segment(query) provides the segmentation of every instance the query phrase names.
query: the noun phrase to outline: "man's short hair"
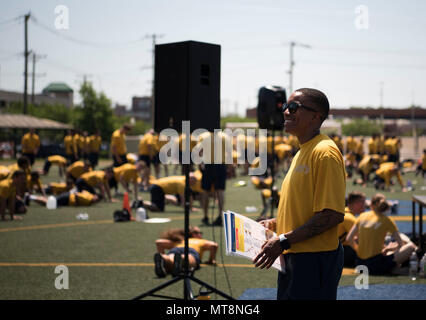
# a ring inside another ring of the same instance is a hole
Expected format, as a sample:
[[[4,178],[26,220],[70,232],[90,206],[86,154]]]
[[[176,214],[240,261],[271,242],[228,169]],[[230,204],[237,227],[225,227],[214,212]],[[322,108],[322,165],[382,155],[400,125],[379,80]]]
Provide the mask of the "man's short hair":
[[[351,191],[353,192],[349,193],[347,201],[348,205],[353,203],[358,200],[366,197],[365,194],[359,191]]]
[[[318,108],[323,117],[323,122],[328,116],[330,107],[329,106],[329,102],[325,94],[322,92],[316,89],[310,88],[301,88],[296,90],[296,92],[300,92],[312,103]]]
[[[132,126],[130,124],[126,123],[122,125],[123,129],[130,131],[132,128]]]

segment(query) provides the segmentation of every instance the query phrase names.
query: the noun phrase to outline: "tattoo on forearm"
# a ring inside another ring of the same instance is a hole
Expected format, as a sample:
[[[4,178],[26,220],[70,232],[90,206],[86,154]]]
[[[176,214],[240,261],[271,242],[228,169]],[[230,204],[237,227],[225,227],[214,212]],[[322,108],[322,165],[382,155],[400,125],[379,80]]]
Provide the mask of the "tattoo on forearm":
[[[334,217],[329,215],[330,214],[324,214],[320,213],[318,214],[317,214],[303,225],[303,226],[300,227],[298,231],[301,231],[306,234],[307,238],[310,238],[320,234],[333,227],[336,225]]]

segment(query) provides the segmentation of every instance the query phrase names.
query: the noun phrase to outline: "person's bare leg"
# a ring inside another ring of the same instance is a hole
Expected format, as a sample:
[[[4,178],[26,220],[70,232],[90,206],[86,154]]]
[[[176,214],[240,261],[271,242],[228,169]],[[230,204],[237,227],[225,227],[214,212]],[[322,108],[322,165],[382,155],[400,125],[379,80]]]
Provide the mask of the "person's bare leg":
[[[394,260],[397,264],[399,266],[404,262],[408,260],[413,252],[416,250],[417,250],[417,246],[414,243],[410,242],[401,247],[401,248],[394,253]]]

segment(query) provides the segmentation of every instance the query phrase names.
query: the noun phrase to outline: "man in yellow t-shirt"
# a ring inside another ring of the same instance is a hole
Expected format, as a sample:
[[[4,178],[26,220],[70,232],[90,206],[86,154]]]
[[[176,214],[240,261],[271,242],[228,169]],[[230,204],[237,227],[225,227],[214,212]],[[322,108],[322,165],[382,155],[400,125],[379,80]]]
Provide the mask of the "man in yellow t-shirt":
[[[282,184],[277,218],[261,221],[264,226],[276,232],[277,236],[270,239],[264,244],[261,251],[252,262],[259,268],[270,268],[276,259],[284,252],[285,274],[279,271],[278,282],[277,299],[318,299],[335,300],[337,296],[337,288],[343,267],[344,252],[337,235],[337,225],[344,221],[345,204],[346,174],[342,155],[334,142],[327,136],[320,134],[320,127],[329,114],[329,105],[327,97],[318,89],[302,88],[292,93],[287,103],[283,106],[285,131],[296,136],[300,144],[300,149],[293,159],[289,170]]]
[[[51,165],[55,165],[58,166],[59,170],[59,176],[62,177],[65,173],[66,168],[67,164],[67,160],[65,157],[58,155],[52,155],[47,158],[44,164],[44,166],[42,172],[43,175],[47,175],[50,169]]]
[[[111,196],[108,182],[108,178],[110,177],[107,173],[108,169],[107,169],[103,171],[91,171],[83,174],[77,179],[75,184],[79,192],[85,190],[93,194],[96,194],[96,189],[100,190],[100,194],[104,200],[112,202],[113,200]]]
[[[16,170],[11,176],[10,179],[5,179],[0,181],[0,215],[2,220],[5,220],[6,208],[8,209],[10,216],[11,220],[20,219],[13,213],[25,213],[26,209],[25,206],[21,206],[17,207],[16,196],[17,198],[17,191],[22,188],[26,188],[26,175],[24,171],[20,170]]]
[[[396,177],[401,188],[402,193],[407,191],[404,184],[401,173],[397,164],[393,162],[383,162],[375,172],[376,175],[374,179],[374,182],[376,189],[384,189],[391,192],[390,188],[392,177]]]
[[[134,195],[134,200],[138,200],[138,185],[140,176],[143,169],[144,165],[141,161],[137,161],[135,164],[127,163],[122,165],[118,167],[109,168],[105,171],[108,173],[108,179],[110,188],[118,189],[118,184],[120,183],[126,192],[131,193],[129,186],[131,184],[133,185]]]
[[[95,194],[93,194],[85,190],[80,191],[82,192],[64,192],[56,196],[57,206],[89,206],[98,202],[101,200],[101,197]],[[33,196],[32,199],[39,204],[45,206],[47,202],[47,197],[39,196]]]
[[[127,124],[124,124],[121,128],[114,131],[112,135],[111,142],[111,150],[113,161],[113,167],[117,167],[125,163],[127,163],[127,148],[125,140],[126,136],[127,133],[131,131],[131,126]]]
[[[174,195],[179,195],[180,199],[184,200],[185,185],[186,181],[185,176],[171,176],[162,178],[153,181],[150,187],[151,201],[143,200],[143,206],[148,209],[152,211],[158,211],[163,212],[165,208],[166,200],[175,204],[177,204],[174,198],[166,197],[169,195],[176,196]],[[189,183],[190,187],[196,183],[196,179],[194,173],[190,173],[189,178]],[[192,208],[192,202],[189,207]],[[182,201],[182,205],[184,205],[184,201]]]
[[[77,151],[77,147],[75,143],[73,138],[74,132],[73,130],[68,130],[66,136],[64,137],[64,141],[65,153],[67,160],[67,165],[69,165],[73,163],[78,160]]]
[[[90,166],[90,163],[81,161],[77,161],[67,167],[66,172],[66,177],[71,179],[75,182],[81,175],[92,170]]]
[[[342,244],[344,251],[344,266],[352,268],[356,266],[356,252],[349,242],[346,241],[346,237],[349,233],[353,226],[358,215],[365,211],[365,194],[357,191],[354,191],[348,194],[347,201],[347,207],[345,208],[345,212],[344,221],[338,225],[338,229],[337,231],[339,239]]]
[[[102,139],[98,130],[94,134],[89,137],[89,161],[91,165],[91,166],[94,170],[98,164],[99,155],[100,149],[102,143]]]
[[[35,158],[39,150],[40,146],[40,141],[39,137],[35,132],[34,128],[30,128],[28,133],[23,136],[21,141],[22,151],[22,155],[27,157],[29,160],[31,165],[33,165],[35,161]]]
[[[144,165],[145,165],[142,171],[142,182],[143,186],[148,186],[149,178],[151,171],[150,167],[153,162],[155,156],[157,152],[156,148],[156,144],[155,133],[153,129],[149,129],[143,136],[140,140],[138,147],[138,157],[139,161],[143,161]]]

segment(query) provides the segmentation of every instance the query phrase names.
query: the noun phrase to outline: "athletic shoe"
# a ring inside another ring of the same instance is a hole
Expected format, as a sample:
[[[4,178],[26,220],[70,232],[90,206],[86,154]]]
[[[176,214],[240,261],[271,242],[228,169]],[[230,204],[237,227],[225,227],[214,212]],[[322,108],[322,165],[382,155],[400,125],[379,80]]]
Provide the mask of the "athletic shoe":
[[[211,225],[209,223],[209,219],[206,217],[202,219],[202,224],[204,225],[208,225],[206,226]]]
[[[220,226],[224,225],[222,223],[222,217],[219,216],[213,223],[214,226]]]
[[[164,278],[166,275],[165,262],[163,257],[162,257],[160,253],[155,253],[154,258],[155,267],[155,271],[156,275],[160,278]]]
[[[178,276],[181,273],[182,269],[182,259],[181,254],[174,254],[174,260],[172,272],[171,272],[173,277],[174,277]]]

